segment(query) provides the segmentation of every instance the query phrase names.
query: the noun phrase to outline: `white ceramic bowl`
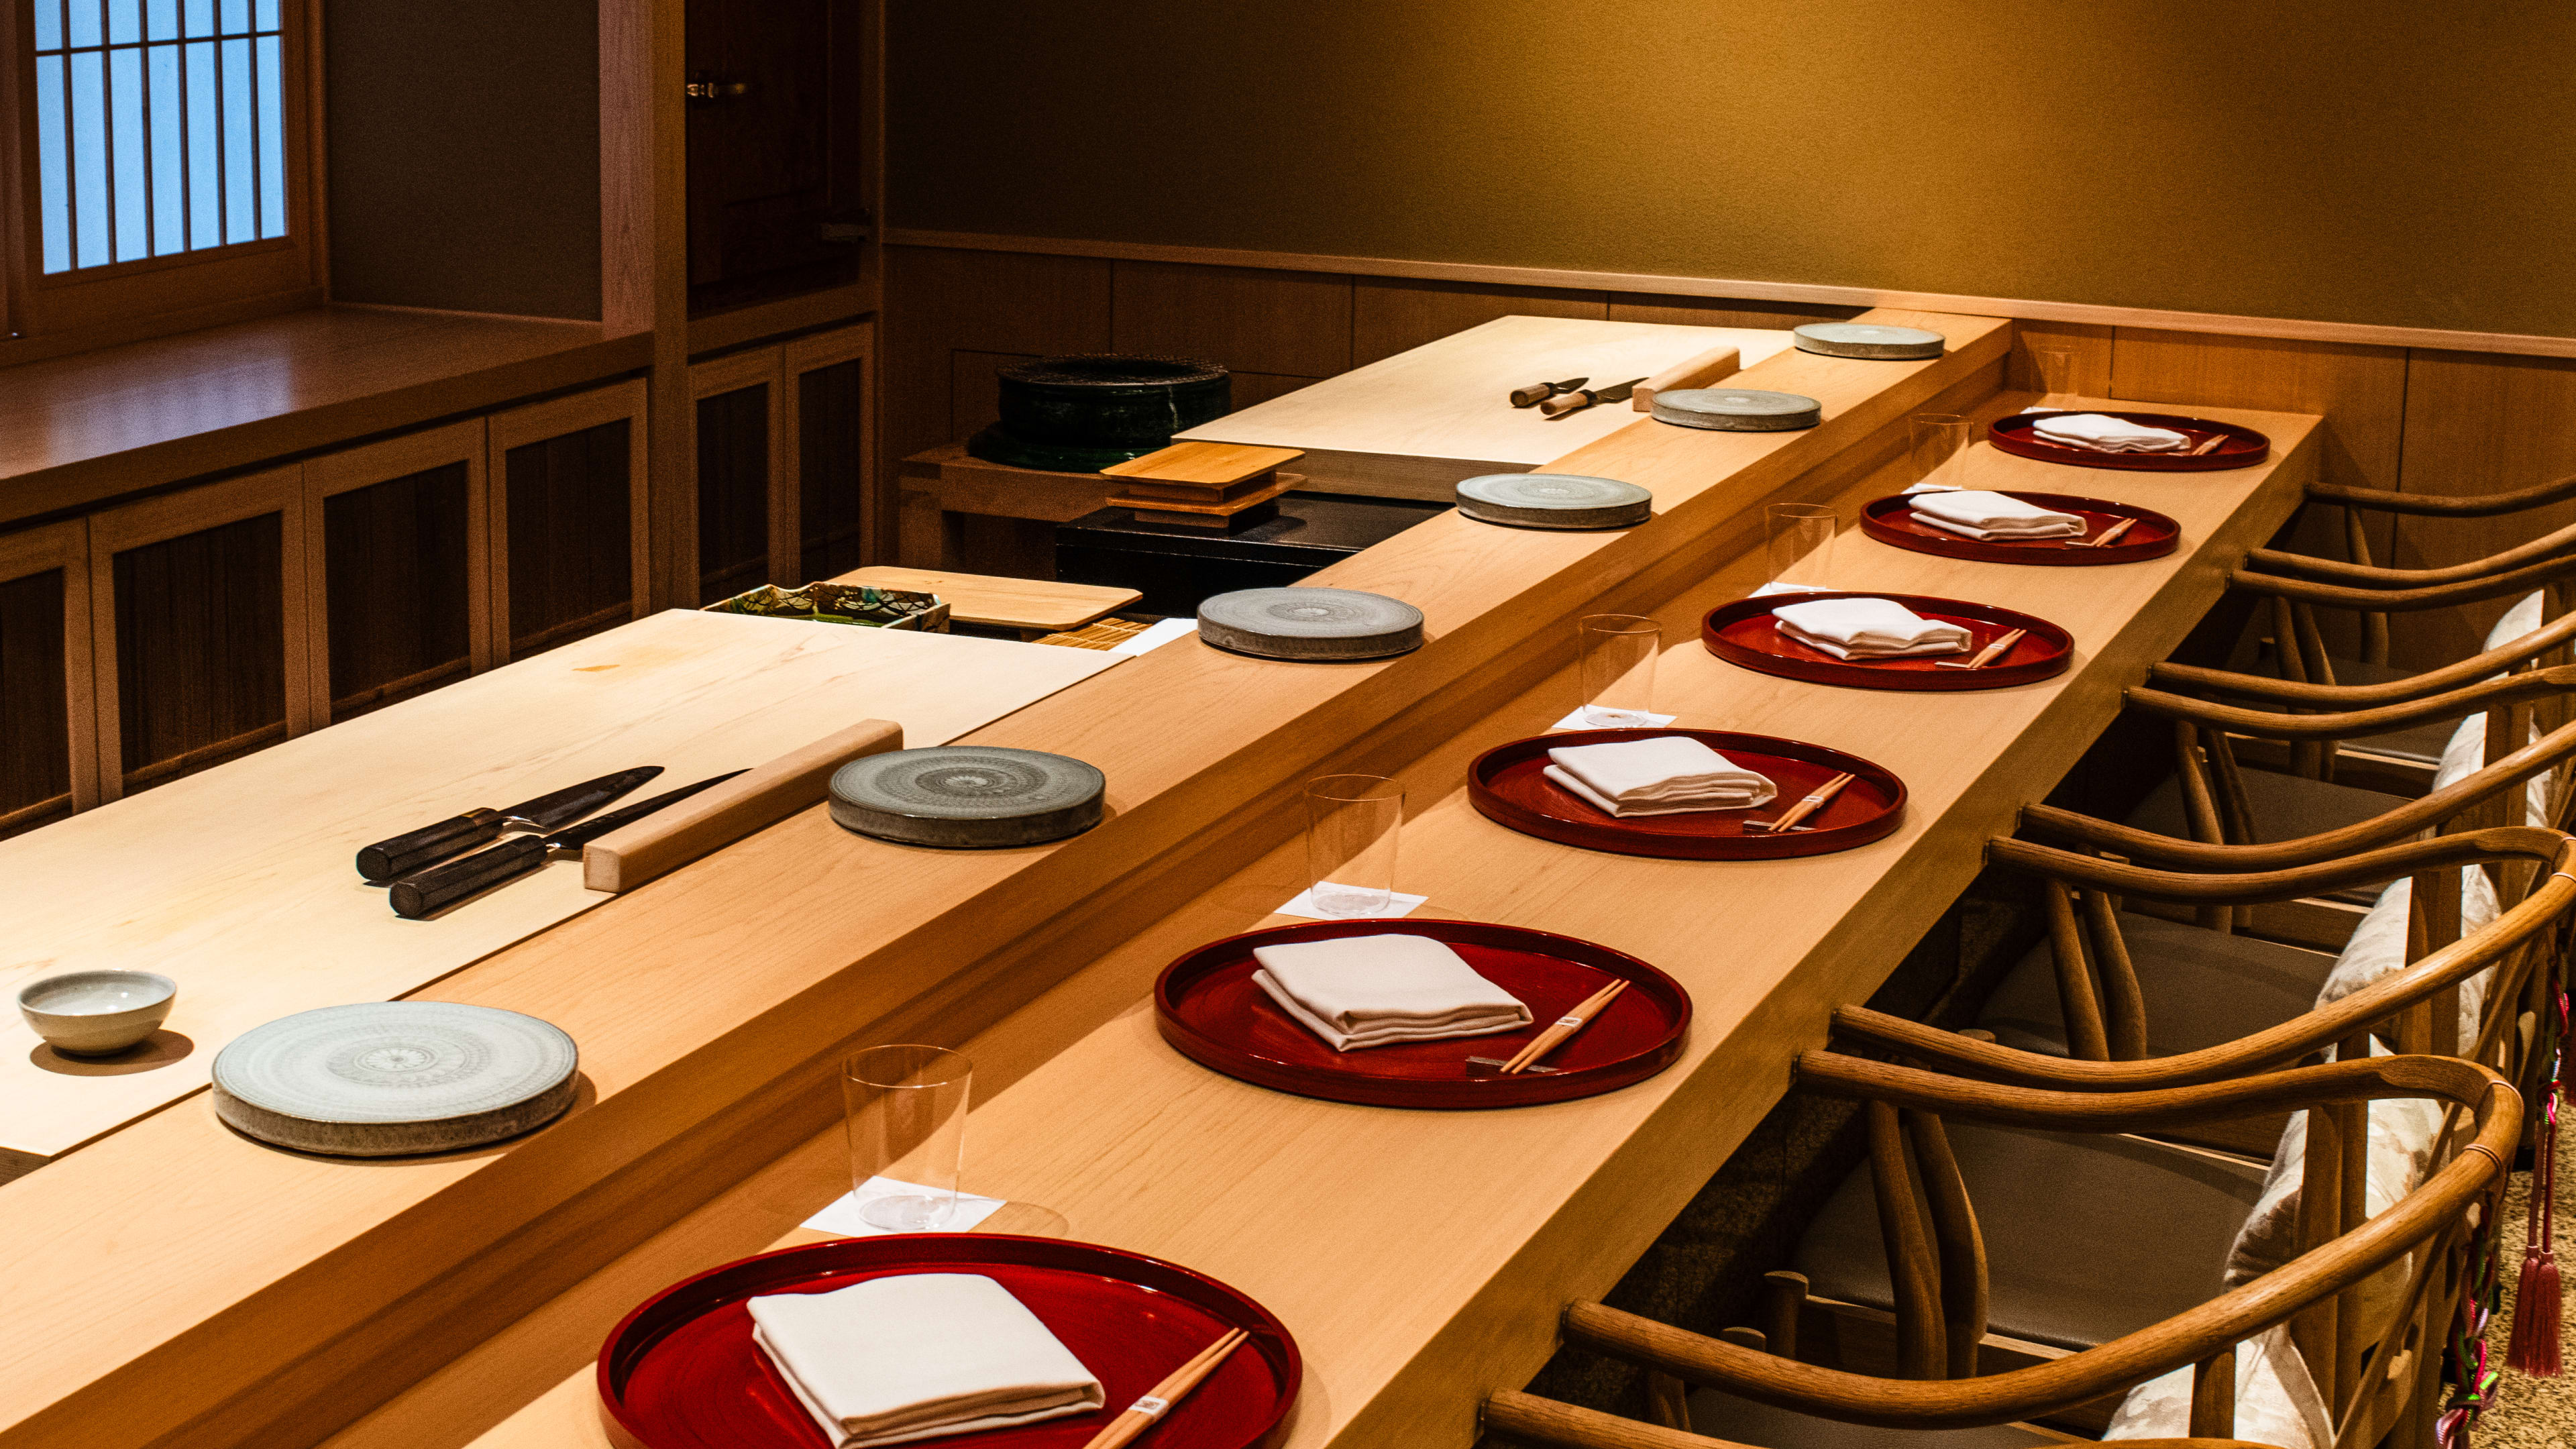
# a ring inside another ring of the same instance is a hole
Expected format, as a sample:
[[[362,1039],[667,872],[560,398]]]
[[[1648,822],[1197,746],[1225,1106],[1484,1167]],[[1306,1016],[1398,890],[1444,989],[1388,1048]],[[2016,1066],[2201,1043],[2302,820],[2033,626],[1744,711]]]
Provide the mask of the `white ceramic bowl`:
[[[78,1055],[99,1055],[123,1050],[147,1039],[171,1013],[177,986],[169,977],[141,971],[96,970],[70,973],[38,980],[19,991],[18,1003],[25,1020],[55,1051]]]

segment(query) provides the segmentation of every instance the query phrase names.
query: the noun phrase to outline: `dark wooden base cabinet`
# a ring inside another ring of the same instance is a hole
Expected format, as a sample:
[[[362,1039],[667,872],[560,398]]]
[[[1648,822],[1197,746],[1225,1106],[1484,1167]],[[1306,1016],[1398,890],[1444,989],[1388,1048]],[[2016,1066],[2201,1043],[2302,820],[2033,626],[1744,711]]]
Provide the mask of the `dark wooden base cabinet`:
[[[645,385],[639,381],[543,402],[495,415],[489,420],[494,580],[491,630],[495,663],[523,657],[623,624],[646,611]]]
[[[71,521],[0,538],[0,837],[31,829],[97,803],[99,796],[92,669],[87,521]]]
[[[691,366],[691,390],[696,410],[695,502],[699,602],[712,602],[769,583],[789,585],[823,579],[861,566],[874,503],[868,486],[873,453],[872,324],[861,324],[718,356]]]
[[[308,531],[308,572],[321,600],[306,638],[310,669],[317,686],[316,723],[348,719],[490,667],[486,425],[477,419],[319,458],[305,465],[308,516],[319,526]]]

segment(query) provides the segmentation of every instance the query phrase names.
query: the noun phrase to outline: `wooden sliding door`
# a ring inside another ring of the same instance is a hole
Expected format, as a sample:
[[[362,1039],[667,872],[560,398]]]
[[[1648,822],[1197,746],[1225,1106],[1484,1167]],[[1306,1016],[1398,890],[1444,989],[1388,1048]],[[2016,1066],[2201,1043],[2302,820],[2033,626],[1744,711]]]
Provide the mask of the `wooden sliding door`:
[[[867,542],[874,519],[870,491],[875,443],[872,399],[873,325],[863,324],[791,340],[781,348],[786,382],[787,432],[793,444],[795,467],[773,496],[792,501],[786,513],[797,521],[795,583],[824,580],[866,565]]]
[[[77,520],[0,537],[0,838],[30,829],[99,803],[95,721],[87,524]]]
[[[616,627],[647,610],[645,383],[635,381],[498,413],[489,418],[490,654],[496,664]]]
[[[316,724],[346,719],[455,681],[492,664],[485,423],[477,419],[311,460],[304,467],[307,515],[319,525],[308,533],[308,575],[316,594],[306,638]]]
[[[793,476],[788,454],[786,387],[780,348],[763,347],[692,365],[690,380],[696,415],[695,499],[699,603],[713,602],[771,582],[793,584],[797,550],[792,492],[783,501],[779,490]]]

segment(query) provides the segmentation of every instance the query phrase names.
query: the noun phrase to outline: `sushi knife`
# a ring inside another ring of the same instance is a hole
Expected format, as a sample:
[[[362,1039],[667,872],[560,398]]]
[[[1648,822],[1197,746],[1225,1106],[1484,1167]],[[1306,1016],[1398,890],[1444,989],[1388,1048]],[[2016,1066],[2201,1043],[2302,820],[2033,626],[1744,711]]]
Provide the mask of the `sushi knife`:
[[[1526,408],[1556,396],[1580,388],[1589,381],[1588,377],[1578,377],[1561,382],[1542,382],[1513,390],[1509,395],[1510,404],[1516,408]]]
[[[1552,421],[1600,404],[1628,401],[1635,387],[1649,379],[1641,377],[1620,384],[1598,389],[1576,388],[1561,396],[1545,400],[1538,405],[1541,412]]]
[[[383,884],[512,831],[542,832],[559,828],[619,798],[662,773],[662,766],[646,766],[619,772],[539,796],[502,810],[479,809],[363,847],[356,855],[356,870],[370,883]]]
[[[539,868],[555,851],[578,851],[587,843],[672,804],[746,772],[737,770],[654,796],[544,836],[519,836],[495,846],[394,881],[389,894],[396,914],[407,919],[419,919],[461,899]]]

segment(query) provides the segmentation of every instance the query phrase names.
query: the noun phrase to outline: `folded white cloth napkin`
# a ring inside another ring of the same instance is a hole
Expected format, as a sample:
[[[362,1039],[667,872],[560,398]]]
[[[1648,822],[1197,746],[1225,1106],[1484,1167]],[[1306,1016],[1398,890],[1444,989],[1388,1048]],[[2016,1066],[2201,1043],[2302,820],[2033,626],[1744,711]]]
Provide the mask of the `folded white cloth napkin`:
[[[2005,494],[1982,490],[1956,490],[1912,495],[1911,516],[1919,522],[1976,539],[2033,539],[2082,536],[2088,529],[2084,520],[2076,515],[2049,510]]]
[[[1877,598],[1829,599],[1773,609],[1777,632],[1841,659],[1901,657],[1965,652],[1973,636],[1961,626],[1922,617],[1892,600]]]
[[[1695,738],[1678,735],[1617,743],[1564,747],[1550,750],[1543,776],[1612,816],[1626,817],[1760,807],[1774,797],[1777,787],[1767,778],[1739,766]]]
[[[1390,933],[1256,947],[1254,982],[1287,1013],[1341,1052],[1392,1043],[1490,1034],[1515,1029],[1533,1020],[1527,1006],[1482,976],[1446,944],[1424,936]]]
[[[981,1275],[933,1273],[877,1278],[827,1293],[760,1295],[747,1300],[757,1342],[835,1445],[867,1448],[947,1435],[996,1429],[1101,1409],[1105,1398],[1099,1381],[1034,1314],[995,1280]]]
[[[2100,451],[2120,453],[2169,451],[2187,446],[2191,440],[2181,432],[2127,421],[2103,414],[2081,413],[2043,419],[2033,424],[2033,431],[2047,440]]]

